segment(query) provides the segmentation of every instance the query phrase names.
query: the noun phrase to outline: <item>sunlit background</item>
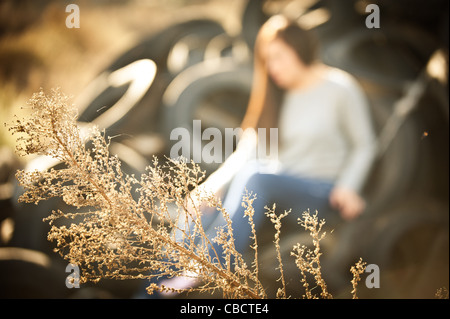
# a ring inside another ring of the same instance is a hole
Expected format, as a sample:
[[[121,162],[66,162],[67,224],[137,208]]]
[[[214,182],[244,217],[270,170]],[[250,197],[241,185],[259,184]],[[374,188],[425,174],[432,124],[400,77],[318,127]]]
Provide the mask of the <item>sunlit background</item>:
[[[369,97],[379,139],[379,154],[372,174],[367,182],[365,194],[369,204],[366,216],[348,225],[342,225],[328,236],[324,257],[325,277],[334,296],[345,298],[350,296],[349,267],[360,257],[380,267],[381,288],[361,289],[361,298],[434,298],[438,288],[449,288],[448,225],[449,158],[448,51],[448,0],[390,0],[265,0],[87,0],[83,1],[39,0],[0,0],[0,186],[0,298],[133,298],[140,286],[136,281],[104,281],[96,285],[87,284],[78,289],[68,289],[65,285],[65,262],[52,252],[52,244],[46,241],[47,226],[41,219],[62,203],[54,200],[39,206],[17,204],[20,189],[15,184],[14,171],[25,166],[50,168],[53,164],[38,158],[17,158],[13,152],[14,140],[2,123],[10,121],[34,92],[59,87],[79,106],[80,124],[96,123],[112,137],[111,152],[120,157],[129,173],[141,173],[153,156],[167,156],[171,145],[169,134],[173,128],[184,127],[191,131],[194,118],[202,120],[202,127],[238,127],[245,111],[251,86],[253,42],[258,29],[269,16],[281,13],[316,31],[321,41],[321,55],[324,63],[344,69],[358,78]],[[367,6],[372,2],[380,7],[380,28],[366,28]],[[80,28],[68,28],[66,6],[74,2],[80,7]],[[263,252],[264,264],[277,266],[272,254]],[[268,270],[262,275],[268,281],[277,279],[277,272]],[[288,258],[286,271],[289,275],[296,271],[293,261]],[[286,252],[298,238],[293,234],[285,243]],[[200,164],[210,174],[219,164]],[[292,287],[300,284],[296,275],[292,275]]]

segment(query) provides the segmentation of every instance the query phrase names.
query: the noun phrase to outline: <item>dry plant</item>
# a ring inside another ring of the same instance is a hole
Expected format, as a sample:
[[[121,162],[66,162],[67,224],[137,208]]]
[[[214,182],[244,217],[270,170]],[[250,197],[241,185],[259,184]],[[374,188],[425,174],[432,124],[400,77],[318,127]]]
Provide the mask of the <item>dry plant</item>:
[[[194,276],[199,284],[194,287],[182,290],[212,293],[220,290],[225,298],[268,298],[258,276],[258,247],[253,218],[255,212],[252,205],[256,197],[250,193],[245,194],[242,202],[252,233],[254,260],[249,267],[235,247],[231,219],[220,200],[199,186],[206,176],[195,163],[167,159],[167,163],[161,164],[155,159],[140,177],[125,174],[122,170],[120,160],[108,152],[110,140],[94,126],[84,133],[77,124],[77,109],[68,103],[68,98],[55,88],[48,96],[42,90],[30,99],[28,107],[32,114],[27,118],[14,120],[8,129],[17,136],[17,152],[22,155],[46,155],[63,163],[63,168],[44,171],[18,171],[16,177],[25,191],[19,200],[28,203],[35,203],[55,197],[61,198],[67,205],[76,208],[75,212],[53,211],[46,219],[52,226],[48,235],[48,240],[56,242],[55,250],[68,261],[79,266],[81,270],[80,283],[91,281],[96,282],[103,278],[120,279],[144,279],[171,278],[179,276]],[[320,259],[320,242],[326,234],[320,232],[325,221],[318,221],[317,216],[305,212],[299,222],[313,237],[314,251],[302,245],[296,245],[292,254],[296,257],[296,263],[302,274],[307,298],[314,298],[306,278],[307,273],[312,274],[321,290],[320,297],[331,298],[321,274]],[[215,238],[208,238],[202,224],[202,212],[200,203],[211,207],[224,217],[226,225],[218,229]],[[279,241],[281,221],[289,212],[276,216],[275,206],[266,213],[276,228],[275,242],[282,286],[277,293],[277,298],[287,298]],[[148,293],[181,291],[153,283],[147,289]]]
[[[321,270],[320,257],[322,254],[320,246],[320,241],[324,239],[326,232],[321,232],[322,228],[325,223],[325,220],[319,220],[316,213],[312,215],[308,211],[303,213],[302,218],[298,219],[300,225],[305,228],[305,230],[309,232],[313,242],[313,251],[302,244],[296,244],[291,255],[295,257],[296,264],[302,275],[302,282],[305,289],[305,297],[308,299],[318,298],[317,296],[312,294],[312,289],[321,288],[320,297],[324,299],[329,299],[333,297],[328,291],[326,283],[322,276]],[[307,274],[313,275],[317,287],[310,288],[307,276]]]
[[[357,292],[357,287],[359,282],[361,278],[360,276],[364,273],[366,267],[366,263],[362,261],[361,257],[358,262],[353,266],[350,268],[350,272],[354,275],[351,281],[353,289],[351,292],[352,294],[352,298],[354,299],[358,299],[356,292]]]
[[[205,191],[191,192],[201,183],[205,174],[197,165],[169,159],[166,165],[160,165],[156,159],[141,177],[129,176],[122,172],[120,159],[110,155],[104,134],[93,126],[85,137],[76,123],[76,108],[68,105],[68,98],[57,89],[49,96],[41,92],[34,94],[29,103],[31,114],[28,119],[16,119],[9,129],[15,134],[20,134],[17,140],[17,152],[22,155],[46,155],[64,163],[65,168],[46,171],[19,171],[16,177],[25,190],[19,201],[37,204],[41,201],[54,197],[62,198],[67,205],[87,211],[70,213],[55,210],[47,219],[52,226],[47,239],[56,242],[56,251],[71,263],[76,264],[82,269],[81,283],[88,281],[97,281],[103,278],[127,279],[138,278],[171,277],[194,273],[203,284],[193,289],[203,292],[221,290],[226,298],[260,298],[265,296],[255,272],[249,269],[235,248],[229,215],[222,207],[221,202]],[[206,235],[201,222],[201,211],[197,205],[204,202],[215,208],[224,215],[228,225],[220,229],[214,241],[221,245],[225,256],[219,256],[210,239]],[[59,219],[77,219],[68,226],[56,224]],[[169,287],[150,285],[149,290],[172,291]]]
[[[282,282],[282,288],[279,288],[277,292],[277,298],[283,298],[283,299],[287,298],[286,289],[285,276],[284,278],[283,265],[281,255],[280,241],[281,227],[282,226],[281,219],[287,216],[291,211],[286,211],[280,215],[276,215],[275,211],[276,207],[275,203],[272,208],[265,206],[266,211],[266,215],[270,218],[270,220],[274,226],[275,229],[274,242],[277,255],[277,259],[279,264],[280,276],[279,280]]]
[[[449,292],[447,288],[446,287],[442,287],[436,290],[435,297],[438,299],[449,299]]]

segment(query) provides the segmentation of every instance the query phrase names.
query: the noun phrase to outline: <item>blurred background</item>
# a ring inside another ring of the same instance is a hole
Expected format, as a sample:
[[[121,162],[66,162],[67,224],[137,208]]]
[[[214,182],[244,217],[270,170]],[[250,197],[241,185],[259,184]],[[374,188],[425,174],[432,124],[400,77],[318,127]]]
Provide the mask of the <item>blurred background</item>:
[[[152,157],[168,155],[171,145],[169,134],[173,128],[182,127],[192,130],[192,119],[200,119],[203,127],[238,127],[246,108],[251,87],[253,43],[259,27],[272,15],[281,13],[316,31],[321,41],[321,55],[324,62],[350,72],[360,81],[370,100],[379,140],[379,155],[364,192],[369,205],[365,216],[349,224],[339,226],[325,241],[323,261],[324,276],[335,297],[350,298],[350,266],[360,258],[379,266],[381,279],[379,289],[367,289],[360,284],[359,296],[369,298],[434,298],[438,288],[449,287],[448,207],[449,177],[448,31],[448,0],[339,0],[92,0],[88,1],[36,0],[0,0],[0,117],[2,123],[9,122],[35,91],[60,87],[78,105],[80,125],[94,122],[114,137],[110,152],[119,155],[128,173],[141,173]],[[132,298],[142,285],[137,281],[102,281],[97,285],[85,284],[79,290],[65,287],[66,263],[52,252],[52,244],[45,239],[49,226],[41,221],[51,210],[64,206],[57,199],[37,206],[18,204],[17,199],[21,191],[15,183],[14,172],[19,168],[50,168],[54,163],[43,162],[38,158],[17,158],[14,153],[14,140],[2,124],[0,130],[0,298]],[[299,284],[298,272],[288,256],[293,244],[299,241],[298,233],[286,235],[282,249],[290,288],[294,293]],[[263,281],[274,283],[278,276],[270,237],[266,241],[270,248],[261,252]],[[76,3],[80,9],[80,28],[66,28],[66,5]],[[372,2],[380,7],[380,28],[366,28],[366,8]],[[209,175],[219,164],[200,163]]]

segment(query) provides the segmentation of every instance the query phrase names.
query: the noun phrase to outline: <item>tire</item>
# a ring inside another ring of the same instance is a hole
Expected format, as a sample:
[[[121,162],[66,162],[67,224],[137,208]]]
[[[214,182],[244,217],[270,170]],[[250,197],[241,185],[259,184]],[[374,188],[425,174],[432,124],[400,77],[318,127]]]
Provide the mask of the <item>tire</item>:
[[[149,99],[155,89],[151,88],[154,84],[157,73],[157,66],[152,60],[146,59],[142,59],[133,62],[111,73],[105,72],[95,79],[80,95],[76,102],[79,109],[79,122],[95,124],[101,129],[105,129],[108,131],[115,131],[119,130],[119,125],[124,123],[124,118],[134,116],[134,109],[138,107],[144,100],[144,98]]]
[[[11,247],[0,248],[0,284],[2,288],[0,291],[0,298],[5,299],[19,299],[34,298],[32,299],[66,298],[70,296],[70,291],[65,285],[65,280],[66,276],[62,267],[57,267],[55,263],[46,255],[40,252],[27,249]]]
[[[416,79],[437,47],[437,43],[433,37],[421,30],[408,25],[400,26],[391,26],[387,25],[379,29],[357,29],[346,33],[326,45],[323,51],[323,60],[328,64],[339,67],[360,78],[391,90],[396,89],[401,91],[407,82]]]
[[[257,34],[260,28],[268,18],[263,9],[263,5],[264,1],[256,0],[247,0],[247,1],[241,20],[241,33],[245,41],[250,49],[253,50]]]
[[[141,86],[142,90],[138,95],[141,99],[136,98],[130,106],[133,110],[133,117],[147,120],[139,123],[139,129],[151,127],[153,123],[148,123],[149,119],[155,118],[159,107],[161,94],[170,82],[173,77],[167,73],[167,58],[177,41],[190,34],[201,35],[205,34],[211,37],[225,31],[218,23],[208,20],[193,20],[171,26],[144,40],[134,47],[128,50],[118,58],[109,66],[81,93],[76,102],[80,110],[80,119],[84,122],[101,121],[102,128],[107,128],[119,121],[126,114],[125,110],[119,112],[115,111],[110,113],[118,113],[112,119],[103,124],[100,118],[105,111],[112,109],[129,90],[131,85],[141,82],[143,78],[151,84],[147,88],[148,92],[143,92],[146,86]],[[127,124],[128,129],[136,128],[136,122]],[[129,72],[124,79],[120,75],[126,74],[127,70],[136,72]],[[118,126],[113,128],[117,134]]]
[[[410,190],[418,168],[419,148],[417,141],[421,139],[416,118],[409,118],[400,128],[395,137],[382,157],[375,160],[372,170],[366,182],[363,192],[368,204],[368,208],[365,214],[377,214],[390,205],[403,198],[407,195]]]
[[[190,37],[202,37],[204,42],[225,31],[218,23],[208,20],[194,20],[172,26],[142,41],[136,46],[130,49],[108,67],[80,94],[75,102],[79,108],[80,122],[97,124],[106,130],[107,135],[114,136],[116,142],[124,142],[129,148],[137,145],[130,140],[130,136],[138,136],[141,141],[146,136],[151,136],[150,140],[159,140],[158,145],[160,144],[161,121],[159,120],[162,94],[175,75],[169,72],[167,62],[169,54],[177,42]],[[152,156],[149,152],[144,150],[144,154]],[[196,61],[188,61],[190,65]]]
[[[152,60],[157,64],[159,69],[163,70],[167,70],[167,58],[174,45],[179,41],[187,36],[194,34],[199,35],[203,35],[203,37],[213,37],[224,32],[225,31],[221,25],[215,21],[204,19],[197,19],[173,25],[141,41],[134,47],[128,50],[114,61],[110,66],[105,69],[108,71],[113,71],[121,68],[137,60],[144,59],[148,59]]]
[[[211,127],[218,128],[223,135],[225,128],[238,128],[245,113],[251,88],[252,71],[247,65],[236,65],[233,60],[224,58],[214,68],[206,61],[196,65],[179,74],[171,83],[164,94],[163,101],[164,109],[165,137],[169,141],[172,130],[176,128],[186,128],[192,138],[193,128],[193,120],[201,120],[202,128]],[[199,163],[209,173],[215,170],[225,158],[223,157],[216,163]],[[175,142],[170,142],[171,147]]]
[[[145,96],[149,97],[160,90],[155,82],[156,72],[156,65],[150,60],[138,60],[109,74],[105,73],[96,79],[80,96],[81,102],[84,100],[89,102],[80,105],[88,106],[84,111],[81,107],[79,120],[81,128],[95,124],[101,129],[105,129],[107,136],[112,136],[119,131],[128,134],[138,134],[146,131],[134,119],[136,118],[135,111],[144,100]],[[16,186],[13,197],[14,209],[14,219],[15,227],[11,243],[16,246],[50,253],[53,245],[46,240],[46,235],[50,229],[49,225],[43,222],[43,218],[48,216],[52,210],[59,208],[66,213],[75,209],[66,206],[61,198],[53,198],[39,204],[38,206],[16,202],[24,190]],[[123,171],[128,174],[137,174],[142,173],[144,167],[148,164],[145,158],[137,152],[131,153],[128,146],[128,152],[121,151],[125,148],[126,138],[113,138],[110,147],[111,151],[117,150],[123,163]],[[56,160],[51,160],[43,156],[34,159],[27,163],[26,169],[38,169],[42,170],[57,169],[63,164]],[[105,105],[104,112],[92,112],[101,104]],[[126,123],[131,128],[134,124],[134,129],[126,129]],[[137,115],[138,120],[142,118]],[[160,151],[156,148],[155,152]]]
[[[229,38],[228,34],[219,29],[207,29],[203,30],[198,30],[184,36],[175,42],[167,56],[167,61],[166,63],[168,71],[172,77],[177,75],[186,69],[206,59],[205,53],[211,40],[217,37],[222,37]]]
[[[213,62],[223,58],[229,58],[234,57],[235,63],[252,63],[251,59],[252,53],[250,49],[247,44],[242,37],[232,37],[227,34],[223,33],[223,34],[218,35],[210,40],[206,48],[205,47],[204,60]]]
[[[14,153],[9,147],[3,146],[5,147],[0,147],[0,226],[5,219],[13,217],[14,213],[14,206],[12,202],[12,198],[14,191],[14,177],[16,170],[20,168],[20,161]],[[0,245],[3,243],[0,237]]]

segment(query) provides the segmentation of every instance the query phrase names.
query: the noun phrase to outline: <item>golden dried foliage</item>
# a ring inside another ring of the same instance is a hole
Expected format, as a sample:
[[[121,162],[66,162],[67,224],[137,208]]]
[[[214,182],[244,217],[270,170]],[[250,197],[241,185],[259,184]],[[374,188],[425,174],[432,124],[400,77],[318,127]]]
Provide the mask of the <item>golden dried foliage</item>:
[[[350,268],[350,272],[354,275],[351,281],[353,289],[351,292],[352,294],[352,298],[354,299],[358,299],[357,294],[357,288],[358,284],[361,279],[361,274],[363,274],[365,270],[366,266],[366,263],[362,261],[361,257],[356,264]]]
[[[281,227],[282,225],[281,220],[288,215],[291,211],[286,211],[280,215],[275,214],[276,204],[274,204],[272,208],[265,206],[266,212],[266,216],[270,218],[270,220],[274,226],[275,229],[274,242],[277,255],[277,259],[279,264],[278,270],[280,271],[280,276],[279,280],[282,282],[282,287],[278,289],[277,294],[277,298],[283,298],[283,299],[287,298],[286,289],[286,284],[283,269],[283,265],[281,255],[280,241]]]
[[[309,232],[313,242],[314,249],[312,250],[303,245],[299,244],[295,245],[291,255],[295,257],[296,264],[302,275],[302,282],[305,289],[305,297],[308,299],[318,298],[317,296],[312,294],[307,278],[307,273],[313,276],[316,284],[316,288],[321,288],[320,297],[324,299],[329,299],[333,297],[328,291],[326,283],[322,276],[321,270],[320,257],[322,254],[320,245],[320,241],[324,239],[326,232],[321,232],[322,228],[325,223],[325,220],[319,220],[316,213],[312,215],[308,212],[304,212],[301,218],[298,219],[299,223],[305,230]]]
[[[64,168],[45,171],[19,171],[16,177],[25,190],[19,201],[38,204],[40,201],[59,196],[68,205],[85,211],[70,213],[55,210],[47,219],[52,226],[47,239],[56,242],[56,249],[63,257],[83,269],[81,282],[97,281],[103,278],[127,279],[132,278],[174,277],[188,273],[195,274],[202,283],[196,290],[203,291],[222,290],[225,297],[240,298],[260,298],[262,293],[261,286],[255,273],[248,269],[242,257],[235,249],[229,215],[223,208],[220,201],[206,191],[190,192],[203,181],[205,174],[197,165],[169,159],[166,164],[160,165],[156,159],[140,178],[123,174],[120,159],[110,154],[104,134],[94,127],[84,137],[76,121],[76,109],[68,104],[68,98],[55,89],[49,97],[42,91],[33,95],[29,105],[31,117],[21,120],[17,118],[9,129],[15,134],[19,134],[17,150],[21,155],[45,155],[58,160],[64,164]],[[197,203],[206,202],[224,215],[227,225],[221,229],[213,240],[223,247],[225,264],[221,262],[210,239],[206,235],[201,222],[201,212]],[[67,224],[60,219],[77,220]],[[161,286],[157,290],[171,290]]]
[[[438,299],[449,299],[449,292],[447,288],[446,287],[442,287],[436,290],[435,297]]]
[[[55,251],[72,264],[77,264],[81,270],[80,284],[91,280],[96,282],[103,278],[122,279],[153,279],[161,277],[193,276],[200,282],[198,286],[182,290],[189,292],[195,291],[211,293],[220,290],[225,298],[267,298],[266,293],[258,277],[258,245],[253,217],[255,212],[252,205],[257,196],[248,193],[244,195],[242,202],[252,235],[254,259],[250,268],[235,247],[231,219],[219,199],[205,189],[198,187],[205,178],[205,174],[198,165],[181,160],[167,159],[167,163],[161,164],[155,159],[141,176],[128,175],[123,172],[119,158],[109,153],[110,140],[94,126],[86,132],[77,125],[77,110],[57,88],[48,95],[41,91],[33,95],[28,104],[30,117],[22,119],[15,118],[9,129],[17,137],[17,152],[22,155],[44,155],[57,160],[62,164],[62,168],[39,171],[18,171],[16,175],[19,183],[25,190],[19,201],[37,204],[41,201],[56,197],[61,199],[69,206],[75,208],[74,212],[53,211],[45,220],[52,225],[47,238],[56,243]],[[320,298],[332,298],[321,275],[320,256],[320,242],[326,235],[320,231],[325,222],[305,212],[299,222],[310,233],[315,249],[311,250],[297,243],[292,253],[302,275],[306,298],[318,298],[312,293],[306,278],[306,273],[312,274],[320,291]],[[275,243],[282,287],[278,289],[277,298],[287,298],[280,249],[281,221],[289,212],[276,216],[274,207],[265,209],[275,228]],[[218,229],[215,238],[208,237],[202,223],[202,211],[199,204],[206,204],[224,217],[226,224]],[[147,289],[148,293],[182,291],[153,282]]]

